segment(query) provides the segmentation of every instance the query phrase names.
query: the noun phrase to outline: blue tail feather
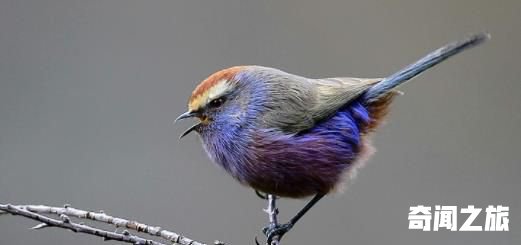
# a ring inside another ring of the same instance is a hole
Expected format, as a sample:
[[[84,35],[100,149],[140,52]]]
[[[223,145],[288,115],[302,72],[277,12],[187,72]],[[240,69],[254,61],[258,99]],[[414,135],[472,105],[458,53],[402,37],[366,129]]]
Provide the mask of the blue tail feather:
[[[478,45],[489,39],[490,35],[487,33],[480,33],[471,36],[463,40],[450,43],[430,53],[416,62],[411,64],[390,76],[387,77],[372,87],[368,89],[364,95],[364,101],[371,102],[377,99],[402,83],[411,79],[426,70],[434,66],[450,57],[467,49]]]

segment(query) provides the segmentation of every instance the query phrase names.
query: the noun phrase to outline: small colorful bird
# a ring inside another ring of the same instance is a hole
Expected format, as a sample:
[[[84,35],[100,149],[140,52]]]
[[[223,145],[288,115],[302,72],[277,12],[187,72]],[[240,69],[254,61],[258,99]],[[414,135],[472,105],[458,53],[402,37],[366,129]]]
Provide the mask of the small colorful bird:
[[[277,69],[259,66],[238,66],[218,71],[203,81],[193,92],[189,100],[189,111],[177,117],[176,121],[195,116],[201,120],[181,135],[183,137],[194,130],[200,135],[205,149],[211,159],[222,167],[238,181],[258,191],[282,197],[302,198],[314,195],[313,199],[287,224],[267,230],[268,242],[275,236],[281,237],[317,202],[325,195],[334,191],[342,184],[346,174],[353,172],[372,152],[369,140],[370,134],[382,123],[397,92],[395,87],[444,60],[468,48],[478,45],[489,38],[489,34],[479,33],[461,41],[451,43],[429,54],[415,63],[386,78],[360,78],[342,77],[313,79],[291,74]]]

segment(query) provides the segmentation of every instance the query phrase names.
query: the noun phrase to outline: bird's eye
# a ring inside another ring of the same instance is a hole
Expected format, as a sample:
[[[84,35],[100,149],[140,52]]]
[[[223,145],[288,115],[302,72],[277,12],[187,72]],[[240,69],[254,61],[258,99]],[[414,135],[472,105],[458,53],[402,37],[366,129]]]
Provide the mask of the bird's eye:
[[[215,99],[211,101],[210,100],[209,106],[212,108],[216,108],[221,106],[225,101],[225,100],[222,96],[221,98]]]

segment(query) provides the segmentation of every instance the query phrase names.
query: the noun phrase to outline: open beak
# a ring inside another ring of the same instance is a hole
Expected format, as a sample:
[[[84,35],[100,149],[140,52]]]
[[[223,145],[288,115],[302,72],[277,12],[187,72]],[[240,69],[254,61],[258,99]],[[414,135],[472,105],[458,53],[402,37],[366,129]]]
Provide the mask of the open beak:
[[[175,119],[174,123],[176,123],[181,120],[188,118],[192,118],[198,116],[198,113],[197,113],[189,111],[182,114],[178,117]],[[180,139],[187,135],[198,128],[201,124],[201,122],[200,122],[196,124],[187,129],[184,133],[181,134],[179,138]]]
[[[191,118],[197,116],[197,113],[195,113],[191,111],[188,111],[184,113],[179,116],[175,119],[174,123],[176,123],[181,120],[188,118]]]

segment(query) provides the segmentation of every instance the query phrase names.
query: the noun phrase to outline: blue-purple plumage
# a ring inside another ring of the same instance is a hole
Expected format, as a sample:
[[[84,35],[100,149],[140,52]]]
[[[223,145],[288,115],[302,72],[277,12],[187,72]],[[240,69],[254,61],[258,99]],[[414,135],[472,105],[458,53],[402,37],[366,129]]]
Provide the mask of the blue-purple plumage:
[[[272,68],[256,66],[238,66],[219,71],[208,78],[196,88],[190,100],[188,112],[182,115],[179,119],[196,116],[202,121],[187,132],[194,130],[199,133],[209,156],[240,182],[261,191],[274,195],[299,198],[317,194],[326,194],[332,191],[341,181],[344,175],[359,164],[369,151],[368,135],[383,121],[393,98],[396,93],[393,89],[400,84],[455,54],[480,43],[488,38],[488,34],[478,34],[459,42],[455,42],[435,51],[419,61],[384,79],[336,78],[311,79],[291,74]]]
[[[365,105],[359,101],[355,100],[342,108],[332,116],[318,123],[310,129],[294,134],[289,134],[277,129],[259,128],[255,125],[244,122],[237,126],[230,126],[221,128],[217,137],[210,132],[200,131],[207,152],[214,162],[220,165],[240,182],[261,191],[282,196],[298,198],[320,193],[328,193],[340,184],[347,171],[351,169],[367,146],[366,135],[373,120],[367,107],[373,107],[373,105]],[[256,114],[251,109],[249,113]]]
[[[363,131],[370,121],[368,112],[359,102],[355,101],[337,112],[330,118],[319,123],[313,128],[294,135],[287,135],[278,131],[258,132],[250,150],[251,154],[256,154],[259,166],[254,166],[255,169],[262,168],[259,172],[249,177],[249,186],[267,193],[273,193],[277,195],[298,198],[320,193],[328,193],[339,184],[347,171],[351,169],[365,146]]]

